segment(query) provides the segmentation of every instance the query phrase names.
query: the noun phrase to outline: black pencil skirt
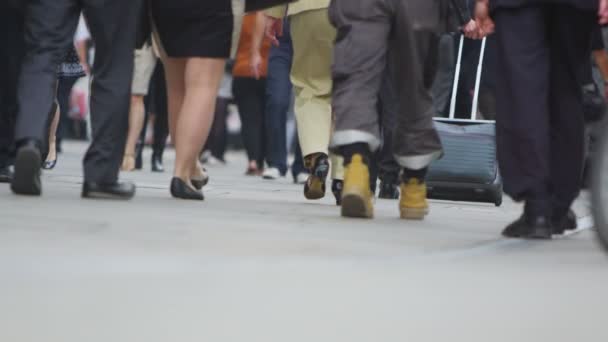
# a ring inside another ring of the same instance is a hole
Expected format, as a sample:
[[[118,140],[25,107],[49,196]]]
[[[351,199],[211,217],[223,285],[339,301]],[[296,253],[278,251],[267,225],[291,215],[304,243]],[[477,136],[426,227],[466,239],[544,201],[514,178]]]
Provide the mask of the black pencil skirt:
[[[233,16],[231,0],[150,0],[152,16],[162,44],[165,51],[169,57],[179,58],[186,57],[228,58],[230,54],[233,25]]]

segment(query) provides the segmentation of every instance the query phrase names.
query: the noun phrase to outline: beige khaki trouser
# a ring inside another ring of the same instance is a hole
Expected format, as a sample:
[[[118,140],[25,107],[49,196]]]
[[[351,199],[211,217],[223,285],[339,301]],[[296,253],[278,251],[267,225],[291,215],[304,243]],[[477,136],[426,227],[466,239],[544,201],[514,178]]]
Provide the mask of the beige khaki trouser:
[[[329,21],[327,9],[307,11],[291,16],[290,21],[294,55],[291,76],[295,94],[295,112],[301,149],[304,157],[317,153],[328,153],[333,126],[331,101],[332,83],[331,65],[333,60],[333,51],[336,32]],[[332,154],[332,179],[343,179],[343,159]]]

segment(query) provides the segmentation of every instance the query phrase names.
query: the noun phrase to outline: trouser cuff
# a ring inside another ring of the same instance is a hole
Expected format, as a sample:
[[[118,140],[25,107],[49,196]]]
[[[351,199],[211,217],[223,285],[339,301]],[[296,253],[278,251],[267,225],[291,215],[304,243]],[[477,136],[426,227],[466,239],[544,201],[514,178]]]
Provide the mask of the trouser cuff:
[[[334,132],[332,137],[331,148],[334,150],[339,150],[343,146],[349,145],[357,143],[364,143],[368,145],[370,151],[374,152],[380,147],[381,143],[380,139],[378,137],[371,133],[359,130],[340,130]]]
[[[432,162],[440,158],[442,154],[441,150],[427,154],[411,156],[401,156],[395,155],[395,158],[399,165],[407,169],[414,170],[419,170],[427,168]]]

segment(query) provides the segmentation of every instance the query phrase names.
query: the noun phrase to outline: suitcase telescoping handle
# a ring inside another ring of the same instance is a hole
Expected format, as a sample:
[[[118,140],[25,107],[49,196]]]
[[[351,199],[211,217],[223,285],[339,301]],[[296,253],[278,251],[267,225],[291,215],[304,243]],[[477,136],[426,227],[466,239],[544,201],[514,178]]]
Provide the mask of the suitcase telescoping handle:
[[[462,58],[464,43],[464,35],[461,35],[459,45],[456,67],[452,94],[450,106],[449,119],[454,120],[455,118],[456,102],[458,86],[460,78],[462,63]],[[471,115],[471,120],[476,120],[477,116],[479,95],[481,79],[483,68],[483,63],[486,45],[486,38],[483,38],[481,46],[480,56],[477,71]]]

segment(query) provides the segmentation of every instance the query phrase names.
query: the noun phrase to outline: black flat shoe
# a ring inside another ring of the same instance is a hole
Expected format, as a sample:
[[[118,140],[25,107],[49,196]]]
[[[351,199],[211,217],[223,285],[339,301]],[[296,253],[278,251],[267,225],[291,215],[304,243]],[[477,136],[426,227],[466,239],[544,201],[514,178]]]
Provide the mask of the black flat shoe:
[[[565,216],[557,217],[553,217],[552,223],[553,225],[553,234],[558,235],[563,235],[567,231],[575,230],[578,228],[577,217],[573,210],[569,210]]]
[[[399,199],[400,194],[398,185],[391,183],[382,181],[380,185],[379,198],[384,199],[388,199],[395,200]]]
[[[189,186],[182,180],[180,178],[174,177],[171,182],[170,191],[171,191],[171,195],[175,198],[189,200],[197,200],[201,201],[204,200],[204,196],[202,192],[198,190],[193,189]]]
[[[197,179],[193,178],[190,180],[192,185],[198,190],[200,190],[209,183],[209,179],[210,179],[207,173],[206,169],[203,169],[203,175],[201,179]]]
[[[344,184],[345,183],[341,180],[333,180],[332,185],[332,192],[336,200],[336,205],[340,206],[342,203],[342,196]]]
[[[100,199],[109,199],[128,200],[134,197],[136,189],[135,185],[129,182],[121,183],[117,182],[112,184],[103,184],[92,182],[83,182],[82,195],[83,198]]]
[[[15,161],[15,168],[13,178],[11,182],[11,189],[15,194],[39,196],[42,190],[41,187],[40,172],[41,160],[40,143],[34,140],[26,140],[19,144],[20,146],[18,149]]]
[[[161,173],[165,171],[162,160],[162,157],[154,154],[152,155],[151,166],[152,172],[159,172]]]
[[[0,183],[9,183],[12,181],[13,177],[13,173],[10,167],[8,166],[4,167],[1,167],[0,170]]]
[[[553,231],[550,219],[544,216],[529,216],[524,214],[517,220],[505,228],[502,233],[503,236],[511,238],[538,239],[551,239]]]
[[[50,170],[54,169],[57,163],[57,157],[56,159],[49,161],[48,160],[43,163],[42,168],[46,170]]]

